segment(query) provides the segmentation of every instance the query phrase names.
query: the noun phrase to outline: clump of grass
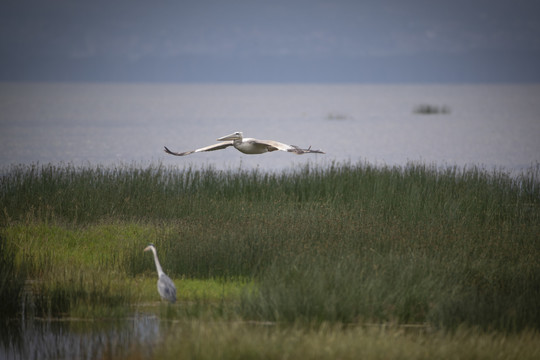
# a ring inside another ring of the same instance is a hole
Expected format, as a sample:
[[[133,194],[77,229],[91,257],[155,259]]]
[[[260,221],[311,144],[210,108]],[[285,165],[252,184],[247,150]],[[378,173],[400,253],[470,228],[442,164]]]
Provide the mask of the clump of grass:
[[[343,323],[372,322],[427,323],[432,305],[441,294],[442,286],[433,272],[438,269],[430,269],[431,262],[426,259],[418,259],[414,262],[398,257],[372,260],[368,257],[345,256],[341,258],[302,258],[287,264],[276,263],[262,275],[257,287],[243,294],[241,304],[244,315],[248,318],[260,321],[268,320],[282,322],[302,322],[307,323],[328,321]]]
[[[70,271],[55,271],[40,281],[35,283],[33,290],[35,315],[41,317],[58,317],[63,316],[89,318],[105,318],[123,316],[128,314],[133,295],[129,280],[121,276],[117,277],[96,272],[89,269],[80,269],[76,271],[70,268]]]
[[[540,310],[537,305],[540,298],[540,289],[538,285],[540,277],[540,270],[538,266],[526,263],[520,264],[507,264],[503,262],[488,262],[484,259],[472,264],[463,266],[453,271],[448,271],[444,276],[452,278],[444,283],[452,287],[440,295],[447,294],[437,301],[432,311],[430,320],[449,329],[454,329],[463,324],[477,327],[487,330],[495,329],[509,331],[521,331],[527,328],[540,328]],[[525,262],[530,261],[524,258]]]
[[[539,333],[527,332],[519,335],[508,335],[482,332],[465,328],[458,329],[452,334],[440,332],[431,332],[424,328],[406,328],[397,326],[349,327],[326,323],[315,326],[294,325],[286,327],[238,322],[208,322],[193,321],[181,323],[170,328],[161,346],[155,350],[152,356],[162,359],[193,358],[202,359],[248,359],[253,358],[276,359],[404,359],[457,358],[461,359],[496,358],[536,359],[539,349]]]
[[[24,272],[24,267],[17,267],[14,260],[16,251],[6,240],[4,236],[0,235],[0,302],[3,306],[0,306],[0,319],[3,320],[7,319],[15,314],[19,314],[23,305],[23,301],[24,283],[27,275]]]
[[[521,331],[529,327],[538,328],[540,323],[540,313],[536,304],[540,296],[540,292],[535,284],[540,278],[540,273],[523,273],[525,266],[515,269],[499,269],[487,274],[482,267],[472,270],[462,263],[452,270],[438,259],[408,257],[390,255],[380,258],[350,256],[339,259],[306,258],[286,264],[278,262],[259,277],[258,286],[242,294],[241,311],[244,317],[258,321],[297,322],[307,323],[328,321],[342,323],[370,323],[426,324],[447,329],[454,329],[464,324],[486,330],[494,329],[510,331]]]

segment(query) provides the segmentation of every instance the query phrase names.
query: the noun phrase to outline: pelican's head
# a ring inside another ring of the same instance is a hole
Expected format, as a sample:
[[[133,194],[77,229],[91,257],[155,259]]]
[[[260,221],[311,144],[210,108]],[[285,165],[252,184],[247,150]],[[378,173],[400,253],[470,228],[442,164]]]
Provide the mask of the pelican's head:
[[[154,244],[150,243],[144,250],[144,252],[148,251],[152,251],[153,249],[155,252],[155,248]]]
[[[243,136],[243,133],[238,131],[231,134],[218,138],[217,141],[221,141],[238,140],[242,140]]]

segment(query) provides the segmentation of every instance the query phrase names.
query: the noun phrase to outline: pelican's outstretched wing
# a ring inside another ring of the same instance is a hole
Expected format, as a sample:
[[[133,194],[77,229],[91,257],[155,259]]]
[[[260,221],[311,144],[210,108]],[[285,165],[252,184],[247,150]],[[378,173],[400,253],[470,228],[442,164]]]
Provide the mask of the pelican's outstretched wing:
[[[311,146],[307,149],[302,149],[295,145],[290,145],[279,142],[272,140],[258,140],[252,139],[257,143],[266,145],[268,147],[268,151],[280,150],[282,151],[291,152],[299,155],[307,153],[319,153],[324,154],[324,152],[320,150],[312,150]]]
[[[164,151],[169,154],[177,156],[183,156],[198,152],[212,151],[219,150],[226,148],[233,145],[233,141],[225,141],[215,144],[194,150],[178,153],[180,152],[174,152],[170,150],[165,146]]]
[[[299,147],[295,145],[291,145],[292,149],[287,150],[287,151],[295,153],[299,155],[307,153],[317,153],[324,154],[326,153],[321,150],[312,150],[310,145],[308,149],[302,149]]]
[[[308,149],[303,149],[295,145],[289,145],[273,140],[262,140],[252,139],[255,143],[265,145],[268,149],[268,151],[280,150],[294,153],[300,155],[310,153],[324,154],[324,152],[320,150],[311,150],[311,145]]]
[[[271,140],[270,140],[248,139],[252,141],[251,142],[265,146],[266,146],[268,151],[276,151],[274,150],[288,151],[292,148],[291,146],[277,141]]]

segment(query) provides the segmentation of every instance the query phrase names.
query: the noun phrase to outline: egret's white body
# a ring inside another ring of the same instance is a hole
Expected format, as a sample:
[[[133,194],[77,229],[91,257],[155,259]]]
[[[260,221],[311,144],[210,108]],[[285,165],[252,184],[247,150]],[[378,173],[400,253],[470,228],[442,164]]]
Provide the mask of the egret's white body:
[[[242,132],[235,132],[235,133],[216,139],[221,142],[219,143],[194,150],[183,152],[174,152],[165,147],[165,152],[172,155],[183,156],[193,153],[220,150],[232,146],[234,147],[239,151],[245,154],[261,154],[278,150],[282,151],[291,152],[296,154],[313,153],[318,153],[325,154],[320,150],[312,150],[310,146],[308,149],[302,149],[295,145],[289,145],[272,140],[260,140],[252,138],[244,138]]]
[[[149,244],[143,251],[152,251],[158,276],[157,286],[158,292],[162,298],[172,303],[176,303],[176,288],[173,282],[163,271],[157,256],[157,252],[153,244]]]

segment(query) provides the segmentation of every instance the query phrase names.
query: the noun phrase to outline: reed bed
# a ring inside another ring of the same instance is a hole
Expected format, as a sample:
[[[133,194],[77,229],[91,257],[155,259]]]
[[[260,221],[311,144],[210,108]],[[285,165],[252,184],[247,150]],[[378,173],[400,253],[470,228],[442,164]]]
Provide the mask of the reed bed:
[[[193,358],[198,359],[344,359],[489,359],[497,358],[506,359],[536,359],[540,353],[539,337],[537,333],[527,331],[518,335],[487,334],[474,329],[459,328],[453,334],[433,333],[421,328],[407,328],[395,326],[362,326],[344,327],[340,325],[325,323],[318,326],[308,326],[295,324],[284,327],[261,324],[248,324],[240,322],[207,322],[189,321],[170,328],[163,342],[155,352],[154,356],[161,359]],[[139,359],[138,355],[126,356],[127,359]]]
[[[57,313],[90,305],[94,302],[128,305],[140,300],[138,279],[156,279],[152,258],[141,251],[148,242],[155,243],[165,272],[175,279],[220,279],[245,285],[242,293],[223,305],[245,320],[294,323],[305,322],[428,324],[445,329],[456,329],[463,325],[513,332],[529,328],[540,329],[540,240],[540,205],[539,166],[518,177],[479,168],[440,168],[419,164],[396,167],[379,167],[368,164],[333,164],[324,168],[308,166],[291,172],[267,173],[260,171],[219,171],[211,169],[121,166],[111,168],[43,165],[17,166],[4,170],[0,183],[1,239],[13,252],[14,264],[3,264],[26,278],[42,279],[49,290],[70,286],[65,304]],[[53,295],[45,295],[44,303],[52,304]],[[67,270],[70,275],[63,278],[55,272]]]

